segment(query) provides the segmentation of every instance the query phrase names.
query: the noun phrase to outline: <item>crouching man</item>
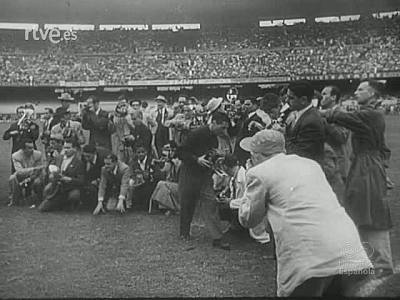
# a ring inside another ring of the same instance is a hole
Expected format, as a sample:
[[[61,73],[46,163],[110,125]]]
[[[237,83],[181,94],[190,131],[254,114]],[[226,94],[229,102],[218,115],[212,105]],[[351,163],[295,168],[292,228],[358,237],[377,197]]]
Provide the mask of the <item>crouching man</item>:
[[[129,166],[122,162],[120,162],[115,154],[108,154],[104,160],[104,165],[101,170],[101,175],[98,196],[98,203],[93,213],[95,215],[105,211],[103,203],[104,201],[108,202],[106,206],[107,210],[116,210],[122,213],[125,213],[126,198],[127,200],[129,186],[129,182],[131,175],[131,170]]]
[[[63,155],[58,156],[55,163],[49,166],[49,182],[44,189],[43,194],[44,199],[39,208],[40,211],[45,212],[66,209],[64,208],[70,209],[76,207],[80,204],[81,189],[84,182],[84,169],[82,161],[78,157],[77,152],[79,148],[79,145],[76,139],[65,139],[63,147]]]
[[[239,144],[243,149],[250,152],[253,165],[246,174],[246,189],[239,210],[239,222],[248,229],[260,224],[266,214],[271,225],[276,245],[277,267],[277,296],[301,296],[312,297],[329,295],[340,296],[351,296],[357,287],[356,283],[373,272],[372,265],[361,243],[357,229],[351,219],[339,203],[326,178],[319,164],[312,160],[294,155],[286,155],[284,138],[281,133],[273,130],[262,130],[252,137],[243,139]]]
[[[23,148],[12,154],[12,162],[16,172],[10,176],[9,181],[11,196],[9,206],[22,204],[24,200],[28,199],[26,194],[30,193],[30,199],[27,204],[35,206],[41,197],[41,192],[43,179],[42,172],[44,167],[44,163],[42,159],[42,155],[40,151],[34,150],[34,140],[26,139],[22,142]]]
[[[96,147],[92,144],[88,144],[83,147],[82,152],[82,161],[84,165],[85,169],[85,183],[82,191],[83,196],[82,201],[83,206],[92,210],[96,207],[98,198],[98,190],[100,182],[101,174],[102,167],[104,166],[104,161],[105,157],[111,153],[108,149],[101,147]]]

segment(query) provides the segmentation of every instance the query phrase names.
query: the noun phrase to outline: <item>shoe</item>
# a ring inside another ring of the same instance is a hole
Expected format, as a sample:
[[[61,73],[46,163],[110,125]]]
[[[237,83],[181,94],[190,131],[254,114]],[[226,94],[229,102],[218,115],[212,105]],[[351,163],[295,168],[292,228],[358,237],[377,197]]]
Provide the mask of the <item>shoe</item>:
[[[28,208],[32,209],[36,208],[36,205],[34,204],[32,205]]]
[[[184,246],[184,250],[187,251],[194,250],[195,248],[194,244],[192,242],[190,236],[186,235],[181,235],[180,237],[183,241],[185,245]]]
[[[378,279],[389,276],[393,275],[394,273],[392,269],[378,268],[376,270],[375,268],[375,272],[374,275],[376,279]]]
[[[223,242],[221,239],[220,239],[213,240],[213,244],[212,242],[213,247],[218,248],[225,250],[230,250],[230,244],[226,242]]]
[[[11,201],[6,205],[9,207],[13,206],[15,204]]]

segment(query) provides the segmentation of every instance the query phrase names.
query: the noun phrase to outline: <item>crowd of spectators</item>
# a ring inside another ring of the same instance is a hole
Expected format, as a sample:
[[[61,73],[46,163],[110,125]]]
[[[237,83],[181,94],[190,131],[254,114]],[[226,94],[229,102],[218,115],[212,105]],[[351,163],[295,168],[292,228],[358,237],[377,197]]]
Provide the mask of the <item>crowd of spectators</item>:
[[[400,70],[399,45],[400,47],[400,17],[393,17],[389,19],[361,19],[357,21],[334,23],[310,23],[279,27],[234,29],[209,31],[133,31],[127,30],[78,32],[78,40],[54,45],[47,41],[25,41],[19,31],[0,31],[0,81],[4,84],[21,84],[25,85],[44,84],[56,84],[59,80],[72,81],[95,81],[102,80],[111,84],[127,84],[129,80],[197,79],[212,78],[252,78],[257,77],[371,73]]]

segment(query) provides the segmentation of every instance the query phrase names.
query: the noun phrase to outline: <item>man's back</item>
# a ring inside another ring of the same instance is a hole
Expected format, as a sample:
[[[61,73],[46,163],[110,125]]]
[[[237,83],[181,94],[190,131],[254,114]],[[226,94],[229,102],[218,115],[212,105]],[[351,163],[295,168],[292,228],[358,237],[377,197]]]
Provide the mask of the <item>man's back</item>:
[[[260,207],[267,206],[267,216],[277,240],[278,270],[278,296],[287,296],[293,288],[309,278],[335,275],[370,267],[371,265],[362,247],[356,227],[339,203],[326,178],[319,164],[312,160],[293,155],[279,154],[249,170],[247,174],[247,195],[253,195],[253,204],[250,209],[254,211],[253,216],[259,214]],[[254,199],[261,199],[259,204],[254,205]],[[251,224],[259,222],[256,217]]]

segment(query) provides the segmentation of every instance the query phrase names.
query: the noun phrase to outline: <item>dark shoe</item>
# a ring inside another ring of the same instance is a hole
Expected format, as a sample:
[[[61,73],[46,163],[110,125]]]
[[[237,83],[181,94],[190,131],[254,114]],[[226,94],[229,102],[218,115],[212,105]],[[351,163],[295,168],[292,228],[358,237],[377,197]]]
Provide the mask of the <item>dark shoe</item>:
[[[375,270],[374,276],[377,280],[378,279],[389,276],[393,275],[394,273],[392,269],[378,268],[376,269]]]
[[[213,244],[212,242],[213,247],[218,248],[225,250],[230,250],[230,244],[226,242],[223,242],[221,239],[220,239],[213,240]]]
[[[194,244],[193,244],[189,235],[181,235],[180,237],[181,239],[184,243],[184,250],[187,251],[194,250],[195,248]]]

